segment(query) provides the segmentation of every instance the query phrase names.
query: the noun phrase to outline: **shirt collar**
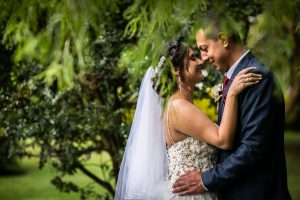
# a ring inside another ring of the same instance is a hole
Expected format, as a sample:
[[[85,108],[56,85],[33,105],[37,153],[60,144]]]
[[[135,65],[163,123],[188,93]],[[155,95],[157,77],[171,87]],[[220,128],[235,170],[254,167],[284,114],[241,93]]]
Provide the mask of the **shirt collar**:
[[[226,77],[227,75],[228,79],[230,79],[234,71],[244,56],[248,53],[249,53],[250,50],[248,50],[235,62],[225,74]]]

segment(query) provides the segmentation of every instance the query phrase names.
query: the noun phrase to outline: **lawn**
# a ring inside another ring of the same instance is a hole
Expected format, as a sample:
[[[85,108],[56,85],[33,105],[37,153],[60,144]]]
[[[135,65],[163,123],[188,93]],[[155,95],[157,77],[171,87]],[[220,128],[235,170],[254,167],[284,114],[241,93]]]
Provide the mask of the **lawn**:
[[[288,177],[288,182],[289,190],[291,194],[293,200],[300,200],[300,153],[299,155],[300,149],[300,133],[288,132],[287,131],[285,136],[286,156],[287,163]]]
[[[75,200],[80,199],[79,194],[70,194],[60,193],[50,182],[54,175],[55,175],[55,171],[49,166],[47,166],[41,170],[38,169],[38,163],[36,159],[22,159],[21,166],[27,171],[23,175],[13,176],[8,176],[0,177],[0,200]],[[288,171],[288,179],[289,189],[293,200],[300,200],[300,153],[300,133],[295,133],[288,130],[285,137],[286,151],[286,155]],[[93,182],[85,176],[80,173],[74,177],[68,178],[75,181],[81,185],[91,184]],[[93,155],[91,161],[95,163],[99,158]],[[91,165],[90,169],[97,173],[97,168],[92,166]],[[95,185],[96,189],[99,186]],[[101,191],[100,187],[98,191]]]
[[[50,167],[46,167],[41,170],[38,169],[37,164],[37,160],[33,159],[23,159],[21,165],[27,172],[22,175],[14,176],[0,177],[0,199],[3,200],[55,200],[62,199],[66,200],[79,199],[79,196],[75,194],[65,194],[58,192],[55,188],[50,182],[50,181],[54,174]]]
[[[55,175],[55,170],[51,166],[47,165],[41,170],[38,169],[38,159],[22,159],[21,163],[20,163],[25,172],[24,174],[16,176],[0,176],[0,200],[80,200],[80,195],[76,193],[71,193],[69,194],[60,192],[52,185],[50,181]],[[64,180],[69,181],[75,181],[78,185],[83,186],[88,185],[93,186],[97,189],[98,193],[104,190],[101,188],[90,179],[80,172],[79,172],[74,176],[70,177],[65,177]],[[93,172],[100,177],[103,173],[98,169],[95,163],[99,162],[99,159],[107,159],[108,155],[100,156],[93,155],[88,164],[88,169]]]

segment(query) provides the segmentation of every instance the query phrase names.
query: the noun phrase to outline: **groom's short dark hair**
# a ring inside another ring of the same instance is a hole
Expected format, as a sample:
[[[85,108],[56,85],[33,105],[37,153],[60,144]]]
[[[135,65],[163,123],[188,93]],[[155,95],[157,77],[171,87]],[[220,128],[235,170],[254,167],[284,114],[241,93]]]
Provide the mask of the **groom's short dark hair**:
[[[218,39],[218,35],[221,31],[222,32],[227,36],[230,41],[236,44],[241,44],[243,43],[240,35],[239,24],[236,22],[230,17],[223,14],[216,14],[208,13],[203,19],[201,28],[204,32],[205,34],[208,38],[217,40]]]

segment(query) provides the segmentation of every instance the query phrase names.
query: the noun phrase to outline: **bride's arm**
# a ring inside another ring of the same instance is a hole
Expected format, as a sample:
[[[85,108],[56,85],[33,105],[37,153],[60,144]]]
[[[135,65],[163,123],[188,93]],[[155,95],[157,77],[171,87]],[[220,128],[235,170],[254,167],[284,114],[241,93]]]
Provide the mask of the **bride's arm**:
[[[202,140],[219,148],[224,149],[230,149],[232,146],[236,126],[237,116],[237,110],[238,102],[237,97],[239,93],[247,87],[256,84],[259,79],[260,79],[259,75],[250,73],[246,74],[246,73],[254,69],[249,68],[242,71],[237,75],[230,88],[227,94],[226,102],[222,119],[220,127],[218,127],[205,115],[194,105],[187,101],[183,100],[174,100],[171,107],[173,111],[172,118],[176,130],[180,132],[191,136],[197,139]],[[250,78],[250,82],[245,82],[246,78]]]

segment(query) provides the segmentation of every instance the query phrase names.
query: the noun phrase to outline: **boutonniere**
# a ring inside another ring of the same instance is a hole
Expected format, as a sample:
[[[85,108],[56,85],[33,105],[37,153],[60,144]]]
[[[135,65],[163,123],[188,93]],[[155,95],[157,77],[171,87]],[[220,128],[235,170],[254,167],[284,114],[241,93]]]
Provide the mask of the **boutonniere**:
[[[215,85],[212,89],[212,95],[214,99],[215,102],[218,102],[222,97],[222,84],[217,84],[219,85]]]

